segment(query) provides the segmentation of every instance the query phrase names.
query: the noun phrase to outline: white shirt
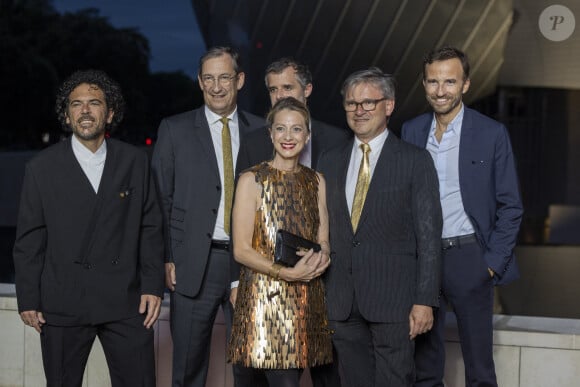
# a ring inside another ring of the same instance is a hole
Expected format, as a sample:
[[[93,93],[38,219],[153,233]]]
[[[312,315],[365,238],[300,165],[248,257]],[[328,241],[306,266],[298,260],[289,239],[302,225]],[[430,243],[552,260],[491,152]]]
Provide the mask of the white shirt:
[[[435,136],[436,122],[435,117],[433,118],[426,148],[432,156],[439,180],[440,196],[443,219],[443,224],[442,237],[445,238],[470,234],[475,231],[464,209],[461,194],[459,182],[459,150],[461,130],[464,113],[463,104],[460,111],[457,115],[448,125],[441,138],[441,142],[438,142]]]
[[[223,153],[222,148],[222,135],[223,123],[219,120],[223,117],[215,113],[205,106],[205,114],[209,127],[219,170],[221,186],[225,188],[224,181]],[[229,125],[232,149],[233,167],[235,172],[236,163],[239,150],[240,141],[237,108],[228,116],[229,120],[228,125]],[[225,202],[224,197],[226,189],[222,189],[219,207],[212,239],[219,240],[228,240],[231,238],[224,232],[224,214]]]
[[[352,202],[353,204],[360,166],[363,155],[362,149],[359,146],[363,143],[355,136],[349,164],[347,174],[345,191],[349,213],[352,213]],[[383,146],[388,136],[388,129],[385,129],[383,132],[369,142],[370,149],[369,158],[371,183],[372,181],[372,177]]]
[[[97,193],[101,180],[107,153],[106,141],[104,141],[95,153],[94,153],[79,141],[74,134],[71,137],[72,150],[74,155],[92,186],[96,194]]]

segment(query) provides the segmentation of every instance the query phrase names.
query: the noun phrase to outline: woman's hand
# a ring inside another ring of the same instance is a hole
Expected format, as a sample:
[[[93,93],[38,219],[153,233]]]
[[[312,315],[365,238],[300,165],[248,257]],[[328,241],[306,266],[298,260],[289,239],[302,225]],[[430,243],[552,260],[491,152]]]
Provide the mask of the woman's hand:
[[[291,282],[297,281],[306,282],[318,277],[323,274],[330,264],[330,259],[327,253],[323,252],[315,252],[311,249],[306,252],[299,252],[296,254],[302,257],[293,268],[283,268],[280,272],[280,278],[286,281]]]

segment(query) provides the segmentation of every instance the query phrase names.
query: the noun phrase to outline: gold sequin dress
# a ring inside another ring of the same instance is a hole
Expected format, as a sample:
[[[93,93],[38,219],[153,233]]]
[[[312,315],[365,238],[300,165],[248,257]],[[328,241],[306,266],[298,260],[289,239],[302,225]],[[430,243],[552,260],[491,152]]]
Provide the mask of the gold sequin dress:
[[[305,368],[332,362],[332,346],[327,323],[323,281],[319,278],[308,282],[285,282],[242,266],[232,330],[228,351],[229,360],[247,367],[269,369]],[[276,230],[283,229],[316,242],[319,222],[318,197],[318,177],[312,169],[299,165],[297,172],[283,172],[263,163],[249,169],[255,174],[256,181],[261,187],[261,205],[255,215],[252,245],[256,251],[273,260]]]

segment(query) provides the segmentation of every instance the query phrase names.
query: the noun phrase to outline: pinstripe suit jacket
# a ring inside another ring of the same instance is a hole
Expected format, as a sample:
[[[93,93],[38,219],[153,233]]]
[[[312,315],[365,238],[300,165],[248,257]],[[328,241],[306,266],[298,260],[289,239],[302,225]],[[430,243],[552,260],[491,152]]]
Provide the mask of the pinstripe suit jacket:
[[[390,133],[384,145],[375,168],[357,230],[353,233],[345,193],[346,178],[353,142],[323,153],[317,167],[326,176],[328,206],[330,221],[330,243],[334,254],[332,262],[325,276],[328,313],[329,319],[341,321],[348,319],[355,296],[362,317],[373,322],[408,322],[408,315],[413,304],[437,306],[440,282],[441,260],[441,233],[442,221],[437,176],[429,153],[414,146],[400,141],[394,134]]]

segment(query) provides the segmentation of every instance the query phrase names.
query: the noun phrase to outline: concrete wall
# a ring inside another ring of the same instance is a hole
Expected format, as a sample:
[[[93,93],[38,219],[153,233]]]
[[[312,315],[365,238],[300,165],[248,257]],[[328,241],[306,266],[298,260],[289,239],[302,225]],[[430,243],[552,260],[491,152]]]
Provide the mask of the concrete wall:
[[[497,315],[494,318],[494,354],[499,385],[503,387],[577,387],[580,376],[580,320]],[[0,289],[0,364],[0,387],[36,387],[45,385],[38,335],[33,329],[24,326],[17,313],[12,284]],[[209,375],[207,387],[229,387],[233,385],[231,367],[225,363],[225,329],[223,317],[219,317],[214,326]],[[157,387],[170,387],[171,351],[171,342],[168,319],[168,307],[164,304],[160,320],[156,325]],[[454,319],[450,314],[447,330],[447,344],[446,387],[464,387],[462,358]],[[101,347],[97,342],[92,351],[82,387],[110,387],[107,367]],[[306,373],[303,378],[302,387],[311,386]]]

